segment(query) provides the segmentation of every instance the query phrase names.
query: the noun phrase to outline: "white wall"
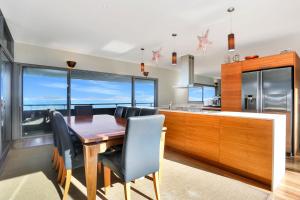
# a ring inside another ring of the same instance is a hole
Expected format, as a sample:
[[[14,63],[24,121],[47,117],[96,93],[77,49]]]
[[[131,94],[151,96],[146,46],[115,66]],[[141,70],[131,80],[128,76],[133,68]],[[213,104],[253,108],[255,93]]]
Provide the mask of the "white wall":
[[[115,60],[93,56],[86,55],[64,51],[41,47],[20,43],[15,43],[15,62],[21,63],[41,65],[48,66],[61,67],[66,68],[66,60],[73,60],[77,62],[76,69],[82,69],[86,70],[104,72],[127,75],[141,76],[139,64]],[[158,106],[168,105],[171,101],[174,102],[174,85],[176,85],[179,75],[177,71],[162,68],[145,66],[148,72],[149,70],[149,77],[158,79]]]

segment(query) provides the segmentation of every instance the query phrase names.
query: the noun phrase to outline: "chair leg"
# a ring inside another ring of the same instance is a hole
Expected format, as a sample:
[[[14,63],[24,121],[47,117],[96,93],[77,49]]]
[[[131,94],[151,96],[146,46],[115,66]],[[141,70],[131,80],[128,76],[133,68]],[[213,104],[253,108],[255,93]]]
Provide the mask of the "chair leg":
[[[59,170],[61,157],[58,153],[55,169],[58,171]]]
[[[54,170],[55,169],[57,164],[58,156],[59,158],[57,148],[55,148],[54,151],[53,165]]]
[[[160,196],[159,183],[159,176],[158,172],[154,172],[156,173],[153,173],[153,179],[154,187],[156,198],[156,200],[160,200]]]
[[[59,171],[57,179],[57,180],[60,184],[60,180],[61,180],[64,167],[63,159],[64,158],[60,157],[59,166]]]
[[[98,160],[97,166],[97,170],[99,177],[101,175],[102,165],[103,164],[99,161]]]
[[[66,181],[64,190],[63,199],[63,200],[67,200],[68,196],[69,189],[71,181],[72,171],[73,170],[66,170]]]
[[[51,158],[51,161],[54,162],[55,155],[56,151],[55,153],[55,148],[54,146],[53,151]]]
[[[124,183],[124,188],[125,196],[125,200],[131,200],[130,187],[130,182],[126,183]]]
[[[109,189],[110,189],[111,183],[111,169],[109,167],[105,166],[104,167],[104,193],[107,194]]]
[[[61,185],[63,185],[66,179],[67,171],[64,166],[61,179],[60,184]]]

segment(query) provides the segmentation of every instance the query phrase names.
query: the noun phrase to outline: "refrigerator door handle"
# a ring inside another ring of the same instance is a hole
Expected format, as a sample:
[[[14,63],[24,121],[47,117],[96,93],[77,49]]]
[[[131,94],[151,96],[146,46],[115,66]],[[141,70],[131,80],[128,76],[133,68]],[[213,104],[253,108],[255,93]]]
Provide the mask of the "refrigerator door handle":
[[[260,103],[260,111],[262,114],[264,107],[263,109],[264,104],[263,100],[264,101],[263,86],[263,71],[261,71],[260,74],[260,96],[261,94]]]
[[[263,102],[264,98],[263,87],[263,73],[264,72],[260,71],[258,76],[259,76],[259,84],[258,86],[259,90],[258,88],[259,92],[259,105],[258,112],[262,113],[263,111],[263,107],[264,103]]]

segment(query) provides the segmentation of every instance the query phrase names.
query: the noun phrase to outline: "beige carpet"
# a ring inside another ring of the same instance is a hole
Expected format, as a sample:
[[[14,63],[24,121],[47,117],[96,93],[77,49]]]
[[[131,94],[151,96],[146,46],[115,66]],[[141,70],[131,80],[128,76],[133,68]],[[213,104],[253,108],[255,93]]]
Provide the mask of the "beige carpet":
[[[161,184],[161,200],[186,200],[188,199],[195,200],[265,200],[270,198],[269,193],[255,187],[193,167],[185,165],[175,161],[168,160],[164,160],[163,178]],[[51,166],[50,158],[52,147],[49,145],[39,147],[20,149],[12,149],[9,153],[4,168],[3,172],[0,177],[0,200],[42,200],[47,199],[51,200],[60,199],[62,195],[62,190],[55,181],[56,173]],[[152,181],[145,178],[132,183],[131,193],[133,200],[140,199],[154,199],[154,191]],[[74,170],[74,177],[72,181],[70,192],[70,199],[85,199],[86,192],[83,169]],[[109,192],[108,196],[104,196],[101,189],[102,181],[102,177],[99,177],[99,188],[97,192],[97,199],[102,199],[115,200],[124,199],[123,185],[117,182],[117,178],[113,177],[113,186]]]

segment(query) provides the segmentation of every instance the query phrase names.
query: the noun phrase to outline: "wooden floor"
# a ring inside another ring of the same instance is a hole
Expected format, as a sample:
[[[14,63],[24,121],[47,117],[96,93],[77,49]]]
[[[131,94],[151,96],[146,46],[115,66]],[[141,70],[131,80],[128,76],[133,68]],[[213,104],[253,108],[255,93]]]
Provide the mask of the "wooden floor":
[[[273,193],[273,198],[271,199],[278,200],[300,200],[300,156],[298,155],[292,159],[290,158],[287,159],[287,167],[289,168],[286,172],[286,174],[279,188]],[[207,164],[191,158],[182,155],[169,149],[166,149],[165,154],[165,158],[179,162],[183,164],[199,168],[203,170],[223,176],[231,178],[249,184],[262,188],[264,191],[267,187],[260,183],[253,180],[242,177],[232,173]],[[25,148],[43,145],[52,143],[52,136],[47,135],[47,136],[32,138],[24,139],[14,142],[14,148]]]

